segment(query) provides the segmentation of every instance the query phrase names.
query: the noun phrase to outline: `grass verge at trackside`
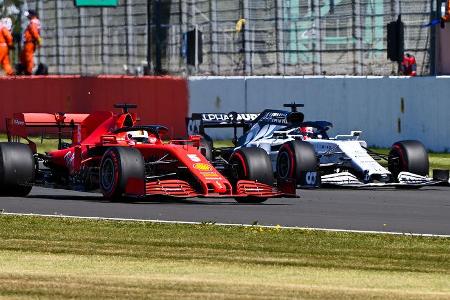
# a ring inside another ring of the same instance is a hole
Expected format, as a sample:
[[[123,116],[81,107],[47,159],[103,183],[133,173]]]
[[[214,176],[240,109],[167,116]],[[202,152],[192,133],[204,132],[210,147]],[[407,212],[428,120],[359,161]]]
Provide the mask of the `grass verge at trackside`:
[[[177,225],[129,222],[97,221],[32,217],[0,216],[0,297],[11,298],[100,298],[215,299],[290,299],[295,298],[318,299],[333,299],[340,298],[353,299],[450,299],[450,239],[438,238],[346,233],[338,233],[255,227],[228,227],[209,225]]]

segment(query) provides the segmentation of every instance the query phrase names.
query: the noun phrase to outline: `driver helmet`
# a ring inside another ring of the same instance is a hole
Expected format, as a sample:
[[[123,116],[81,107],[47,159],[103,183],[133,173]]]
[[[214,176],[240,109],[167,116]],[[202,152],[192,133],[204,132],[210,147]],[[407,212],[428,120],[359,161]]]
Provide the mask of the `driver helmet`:
[[[12,29],[12,22],[11,18],[7,17],[6,18],[2,18],[1,20],[1,24],[6,27],[8,31],[11,31]]]
[[[129,140],[140,143],[148,143],[149,137],[149,135],[147,131],[143,130],[137,130],[135,131],[128,131],[126,136],[128,140]]]
[[[308,139],[313,138],[314,132],[314,128],[312,127],[300,127],[300,132],[304,139]]]

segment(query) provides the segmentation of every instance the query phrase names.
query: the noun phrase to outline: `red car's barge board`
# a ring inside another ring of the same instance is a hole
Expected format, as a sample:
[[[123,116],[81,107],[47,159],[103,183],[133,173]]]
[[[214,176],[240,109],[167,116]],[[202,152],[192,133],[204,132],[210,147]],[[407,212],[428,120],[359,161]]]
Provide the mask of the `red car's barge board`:
[[[13,167],[24,172],[20,182],[12,184],[18,189],[26,189],[34,184],[47,186],[52,185],[69,189],[91,190],[100,189],[106,198],[115,199],[127,196],[139,197],[156,196],[169,196],[181,198],[196,197],[232,197],[241,202],[262,202],[269,198],[287,196],[294,196],[287,191],[294,191],[292,187],[286,188],[286,184],[279,184],[286,194],[276,188],[269,157],[262,149],[245,149],[237,150],[217,169],[199,152],[200,136],[191,136],[186,140],[171,140],[165,143],[162,138],[168,131],[167,127],[156,125],[138,125],[137,115],[128,111],[137,105],[119,104],[114,107],[122,109],[122,113],[116,114],[112,112],[95,112],[91,114],[40,114],[24,113],[16,114],[7,121],[9,143],[0,143],[0,150],[18,161]],[[58,149],[44,154],[36,154],[36,146],[28,137],[28,128],[55,128],[59,140]],[[15,143],[20,138],[27,140],[33,153],[26,149],[27,145]],[[63,136],[72,140],[72,144],[65,144],[61,142]],[[34,161],[34,163],[20,163],[22,157],[27,158],[22,161]],[[4,163],[0,168],[12,168]],[[14,147],[22,150],[8,151]]]

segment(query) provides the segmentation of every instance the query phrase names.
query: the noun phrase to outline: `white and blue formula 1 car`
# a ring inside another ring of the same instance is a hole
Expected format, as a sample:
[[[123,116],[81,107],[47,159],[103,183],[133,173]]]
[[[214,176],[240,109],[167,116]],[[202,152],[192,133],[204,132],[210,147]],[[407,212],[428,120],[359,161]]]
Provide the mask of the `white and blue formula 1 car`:
[[[234,112],[227,114],[208,113],[200,114],[193,114],[187,121],[189,135],[198,134],[204,137],[200,151],[218,167],[227,162],[227,158],[234,150],[239,149],[256,147],[264,149],[269,155],[272,165],[272,169],[279,181],[295,181],[297,185],[304,187],[335,186],[350,187],[364,187],[391,186],[409,188],[415,188],[440,183],[428,177],[429,171],[429,164],[428,153],[421,142],[414,140],[399,141],[392,145],[389,155],[383,155],[369,150],[366,142],[359,139],[362,131],[353,131],[349,134],[329,137],[327,131],[332,127],[332,123],[324,121],[304,121],[304,114],[296,110],[304,104],[285,104],[291,111],[268,109],[259,114],[239,114]],[[224,127],[234,128],[234,147],[228,148],[214,148],[213,143],[205,131],[206,128],[221,128]],[[243,128],[243,135],[237,138],[237,128]],[[387,161],[387,168],[379,164],[380,159]]]

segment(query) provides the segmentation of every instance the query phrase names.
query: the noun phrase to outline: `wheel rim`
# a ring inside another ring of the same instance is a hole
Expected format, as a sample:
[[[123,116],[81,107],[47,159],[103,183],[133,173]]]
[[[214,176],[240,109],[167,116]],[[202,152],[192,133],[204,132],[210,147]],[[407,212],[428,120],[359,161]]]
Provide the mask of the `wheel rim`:
[[[401,149],[397,146],[394,146],[389,155],[388,168],[395,177],[397,177],[399,173],[405,169],[405,164]]]
[[[289,176],[291,167],[291,161],[289,155],[286,151],[283,151],[279,153],[277,165],[277,172],[280,178],[286,178]]]
[[[233,172],[232,176],[233,176],[236,181],[248,178],[247,169],[245,163],[244,157],[238,152],[233,155],[233,156],[231,160],[232,165],[234,165]]]
[[[114,184],[114,177],[115,169],[113,161],[109,158],[106,158],[102,166],[101,179],[101,184],[103,188],[103,189],[108,191],[111,190]]]
[[[399,172],[400,166],[400,162],[399,164],[400,157],[396,154],[391,154],[389,158],[390,158],[388,166],[388,168],[395,177]]]

